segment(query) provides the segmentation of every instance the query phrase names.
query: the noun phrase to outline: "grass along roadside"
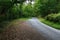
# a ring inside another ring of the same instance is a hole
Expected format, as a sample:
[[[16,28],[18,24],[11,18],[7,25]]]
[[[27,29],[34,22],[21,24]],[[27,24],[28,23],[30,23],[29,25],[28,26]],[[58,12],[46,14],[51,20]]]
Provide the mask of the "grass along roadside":
[[[56,29],[59,29],[60,31],[60,24],[59,23],[55,23],[44,19],[45,18],[39,18],[40,21]]]

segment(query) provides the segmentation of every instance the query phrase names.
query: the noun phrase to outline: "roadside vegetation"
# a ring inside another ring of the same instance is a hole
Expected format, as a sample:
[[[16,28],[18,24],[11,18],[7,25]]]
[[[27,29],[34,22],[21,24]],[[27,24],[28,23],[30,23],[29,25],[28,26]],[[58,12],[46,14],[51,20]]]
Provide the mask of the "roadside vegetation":
[[[56,14],[49,14],[49,15],[45,17],[45,19],[55,23],[60,23],[60,13]]]
[[[43,18],[40,18],[41,22],[42,22],[50,26],[51,27],[55,28],[56,29],[60,29],[60,13],[54,14],[52,14],[54,13],[50,14]]]
[[[57,23],[52,22],[43,18],[39,18],[40,21],[49,26],[56,29],[60,30],[60,23],[57,22]]]

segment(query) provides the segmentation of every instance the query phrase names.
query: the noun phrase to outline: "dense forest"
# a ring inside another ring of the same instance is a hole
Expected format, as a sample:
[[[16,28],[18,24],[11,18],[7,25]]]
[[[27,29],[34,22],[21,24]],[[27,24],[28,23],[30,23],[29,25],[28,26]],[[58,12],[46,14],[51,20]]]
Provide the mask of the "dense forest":
[[[15,19],[22,18],[36,17],[41,17],[47,20],[51,21],[55,23],[60,23],[60,0],[0,0],[0,28],[2,23],[3,26],[2,22],[9,21],[11,21]]]

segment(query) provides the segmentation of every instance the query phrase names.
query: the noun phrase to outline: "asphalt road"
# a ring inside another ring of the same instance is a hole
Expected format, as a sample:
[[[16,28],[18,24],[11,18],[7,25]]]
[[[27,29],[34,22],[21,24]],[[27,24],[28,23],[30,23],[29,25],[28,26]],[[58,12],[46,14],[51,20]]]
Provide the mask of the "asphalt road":
[[[60,30],[58,30],[48,26],[49,25],[44,24],[41,22],[36,18],[32,18],[32,19],[27,20],[27,24],[34,28],[43,36],[47,38],[47,40],[60,40]]]

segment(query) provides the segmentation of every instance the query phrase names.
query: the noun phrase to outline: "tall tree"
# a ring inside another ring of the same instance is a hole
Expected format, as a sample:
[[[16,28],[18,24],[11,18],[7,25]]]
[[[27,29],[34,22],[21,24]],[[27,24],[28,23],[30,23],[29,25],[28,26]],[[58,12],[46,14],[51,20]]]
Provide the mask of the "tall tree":
[[[59,11],[60,7],[60,4],[59,6],[60,2],[59,0],[42,0],[44,1],[40,0],[35,0],[35,6],[34,10],[35,8],[35,13],[37,13],[43,16],[45,16],[51,13],[58,13],[60,10]]]
[[[25,3],[27,2],[24,3],[22,8],[23,12],[23,15],[26,17],[30,17],[34,16],[33,11],[32,0],[26,0],[29,2]]]
[[[25,1],[27,0],[0,0],[0,4],[1,8],[0,14],[6,13],[8,10],[9,9],[15,4],[17,5],[17,3],[20,3],[21,4]]]

